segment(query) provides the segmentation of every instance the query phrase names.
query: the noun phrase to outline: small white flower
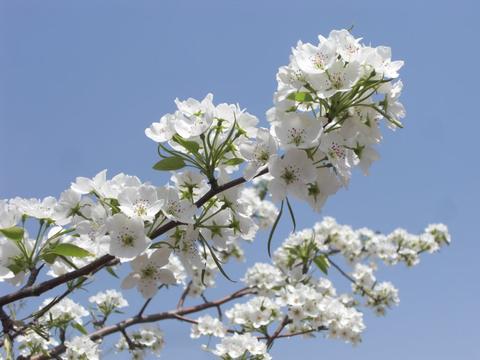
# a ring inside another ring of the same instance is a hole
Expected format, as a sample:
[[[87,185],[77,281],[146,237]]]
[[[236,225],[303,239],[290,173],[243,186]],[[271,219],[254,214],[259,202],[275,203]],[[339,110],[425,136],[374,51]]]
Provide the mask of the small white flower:
[[[303,150],[291,149],[285,153],[283,158],[276,155],[271,157],[269,164],[270,173],[273,177],[268,186],[271,194],[274,201],[278,201],[283,199],[290,193],[301,199],[305,199],[308,193],[307,184],[311,182],[316,178],[315,169],[311,161]]]
[[[100,172],[92,179],[87,178],[83,177],[77,177],[75,182],[71,184],[71,189],[80,194],[87,194],[94,191],[102,195],[103,193],[103,188],[106,183],[106,176],[107,170],[105,169]]]
[[[91,340],[88,336],[78,336],[70,340],[65,342],[66,350],[65,355],[63,355],[63,359],[72,360],[98,360],[100,351],[97,344]]]
[[[161,143],[168,141],[172,139],[176,132],[174,124],[176,119],[174,115],[170,114],[165,114],[167,115],[162,116],[159,122],[152,123],[150,127],[145,130],[145,135],[151,139],[156,142]]]
[[[200,102],[197,100],[190,98],[184,101],[181,101],[177,99],[175,101],[179,111],[175,112],[175,117],[174,126],[177,133],[184,138],[187,139],[203,134],[208,129],[209,129],[213,121],[214,107],[212,102],[213,98],[213,94],[209,94]]]
[[[310,74],[322,73],[332,65],[336,57],[336,44],[332,41],[323,41],[317,46],[307,43],[305,44],[301,42],[298,43],[296,48],[292,49],[292,53],[298,67],[305,73],[308,79]]]
[[[21,217],[21,213],[15,205],[11,204],[5,200],[0,200],[0,229],[10,228],[17,224]]]
[[[106,226],[109,233],[109,246],[108,253],[125,260],[131,259],[140,254],[147,248],[151,241],[145,234],[143,221],[139,218],[130,218],[119,212],[106,220]]]
[[[240,154],[248,161],[248,163],[244,171],[244,178],[248,180],[252,179],[264,166],[266,166],[271,156],[277,153],[277,145],[275,140],[267,128],[259,128],[257,132],[255,140],[243,143],[239,147]]]
[[[157,213],[160,211],[164,203],[164,199],[159,199],[158,197],[156,187],[149,185],[143,185],[139,187],[126,187],[118,196],[121,211],[130,217],[138,217],[145,221],[152,221]]]
[[[59,302],[52,307],[40,318],[41,322],[55,321],[64,322],[68,322],[73,321],[81,324],[83,323],[82,318],[88,316],[89,313],[84,307],[68,298],[64,298]],[[43,302],[39,309],[41,309],[50,304],[54,299],[52,298],[46,298]]]
[[[151,298],[158,290],[159,285],[164,284],[171,284],[176,283],[176,279],[172,271],[164,267],[167,265],[171,250],[166,248],[161,248],[154,251],[150,251],[137,257],[130,263],[133,270],[122,282],[122,288],[131,288],[136,286],[145,299]]]
[[[89,302],[96,304],[102,311],[102,309],[111,310],[121,308],[128,306],[127,300],[123,297],[121,293],[114,289],[109,289],[103,292],[98,292],[96,295],[89,297]]]
[[[327,198],[331,195],[337,192],[341,185],[338,177],[327,168],[321,168],[317,170],[317,175],[315,180],[309,185],[308,190],[308,195],[307,200],[310,205],[315,211],[319,212],[323,206]]]
[[[194,215],[196,211],[196,207],[191,200],[185,199],[180,199],[178,192],[175,188],[169,187],[158,188],[158,199],[164,199],[165,203],[162,210],[166,217],[173,220],[189,224],[195,223]]]
[[[328,70],[315,76],[310,77],[311,84],[316,91],[319,97],[324,98],[328,98],[338,92],[344,92],[349,91],[358,80],[360,73],[360,65],[356,62],[348,63],[346,66],[343,61],[337,60]]]
[[[323,131],[323,122],[327,120],[324,118],[316,119],[302,112],[291,112],[287,113],[283,112],[275,112],[275,119],[273,122],[272,133],[278,140],[281,147],[285,149],[293,148],[306,149],[316,146]]]
[[[236,333],[231,336],[223,338],[220,344],[217,344],[213,353],[218,356],[223,357],[227,356],[234,359],[240,359],[244,354],[257,355],[256,359],[270,360],[271,358],[267,351],[266,344],[260,341],[250,333],[240,334]]]
[[[201,336],[209,336],[224,337],[226,333],[226,329],[224,328],[223,324],[220,320],[209,315],[205,315],[197,319],[197,324],[192,325],[191,332],[191,338],[198,338]]]

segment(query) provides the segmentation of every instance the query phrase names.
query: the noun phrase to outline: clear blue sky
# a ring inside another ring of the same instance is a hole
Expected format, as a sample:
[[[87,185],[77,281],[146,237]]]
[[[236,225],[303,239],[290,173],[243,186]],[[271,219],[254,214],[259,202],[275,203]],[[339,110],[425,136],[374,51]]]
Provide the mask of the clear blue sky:
[[[434,256],[426,256],[418,267],[411,269],[399,267],[380,274],[381,279],[391,280],[400,288],[401,304],[384,318],[366,317],[367,330],[362,344],[356,347],[321,338],[313,340],[292,339],[279,342],[273,352],[275,360],[287,360],[295,357],[381,360],[430,359],[480,359],[478,255],[480,251],[478,233],[480,194],[478,132],[479,60],[478,19],[480,8],[477,1],[230,1],[108,1],[2,1],[0,5],[0,198],[57,195],[77,176],[91,176],[106,167],[113,174],[124,171],[161,185],[167,178],[150,169],[155,159],[155,145],[143,135],[144,128],[174,107],[173,98],[202,97],[211,90],[217,101],[237,102],[261,118],[271,105],[277,68],[287,62],[290,49],[298,39],[314,42],[318,33],[327,34],[332,29],[354,26],[354,34],[375,45],[391,45],[395,58],[407,61],[401,75],[405,84],[403,101],[407,109],[406,129],[387,135],[380,149],[382,159],[374,165],[369,178],[356,173],[349,189],[331,198],[323,212],[356,227],[366,226],[387,232],[400,225],[416,233],[430,222],[444,222],[449,226],[454,241],[451,247]],[[198,348],[201,342],[192,343],[188,338],[189,326],[162,324],[167,333],[164,359],[184,358],[209,359]],[[302,228],[310,226],[320,217],[296,203]],[[254,259],[266,260],[265,234],[260,234]],[[151,310],[166,308],[174,299],[161,295]],[[290,227],[286,218],[276,241],[289,233]],[[139,306],[133,292],[128,292],[132,306]],[[112,278],[106,276],[102,285],[109,286]]]

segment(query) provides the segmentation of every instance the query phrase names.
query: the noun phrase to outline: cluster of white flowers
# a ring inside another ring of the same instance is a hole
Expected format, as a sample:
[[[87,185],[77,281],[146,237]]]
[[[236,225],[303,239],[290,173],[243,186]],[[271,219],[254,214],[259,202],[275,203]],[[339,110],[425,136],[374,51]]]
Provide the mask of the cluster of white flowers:
[[[160,353],[164,346],[164,337],[163,333],[159,328],[152,326],[146,326],[146,325],[128,335],[128,341],[123,335],[119,340],[115,346],[116,350],[120,352],[127,350],[131,353],[132,359],[141,360],[150,352],[153,356],[159,357]]]
[[[45,338],[41,336],[35,331],[29,331],[17,337],[17,341],[19,345],[20,354],[25,357],[27,357],[34,354],[46,352],[51,347],[58,345],[58,343],[53,337],[49,337]]]
[[[401,126],[399,119],[406,115],[403,106],[398,101],[402,86],[401,81],[393,82],[398,76],[398,71],[403,65],[403,61],[392,61],[390,48],[381,46],[375,48],[363,45],[346,30],[333,30],[327,38],[320,36],[318,45],[299,42],[291,55],[289,65],[280,68],[277,75],[278,89],[274,96],[275,106],[267,112],[267,117],[271,124],[271,132],[285,152],[283,156],[273,155],[269,161],[269,169],[274,178],[268,185],[274,199],[282,199],[291,194],[307,201],[317,211],[321,209],[327,197],[333,194],[343,185],[348,184],[352,168],[358,164],[366,174],[371,163],[380,157],[373,146],[382,140],[378,122],[384,117],[392,126]]]
[[[106,316],[113,311],[117,309],[123,308],[129,306],[127,301],[120,292],[114,289],[109,289],[105,291],[97,293],[96,295],[89,297],[89,302],[95,304],[100,312]]]
[[[259,120],[235,104],[214,104],[212,93],[201,100],[175,100],[176,110],[163,116],[144,131],[146,136],[156,142],[159,159],[154,170],[172,172],[167,184],[159,186],[122,173],[108,179],[106,169],[91,178],[79,177],[57,198],[0,200],[0,279],[16,286],[34,284],[43,268],[50,277],[58,277],[83,267],[102,257],[110,262],[101,264],[115,277],[113,265],[129,263],[131,270],[121,283],[123,289],[135,288],[147,300],[136,320],[160,288],[182,285],[185,297],[200,297],[207,303],[204,292],[215,285],[218,273],[228,276],[222,266],[231,259],[245,260],[244,245],[253,241],[259,229],[271,229],[268,244],[268,254],[275,229],[287,205],[295,227],[296,222],[289,195],[306,202],[316,211],[320,211],[328,197],[349,184],[355,165],[367,175],[370,165],[380,157],[374,147],[381,141],[381,119],[392,129],[400,126],[406,111],[398,100],[403,86],[398,73],[404,62],[392,60],[390,48],[365,46],[347,30],[333,30],[327,38],[320,35],[318,45],[299,42],[292,52],[289,64],[279,69],[273,107],[265,114],[270,128],[258,127]],[[287,334],[311,336],[320,330],[332,337],[357,344],[365,327],[359,307],[364,304],[380,315],[399,302],[398,291],[390,282],[378,282],[376,278],[377,263],[417,265],[423,252],[432,253],[451,242],[447,228],[441,224],[429,225],[421,235],[413,235],[400,228],[385,236],[365,228],[355,230],[328,217],[311,228],[292,233],[273,255],[273,265],[260,263],[247,270],[242,280],[253,298],[226,311],[232,330],[218,319],[208,315],[193,320],[192,337],[213,336],[221,339],[212,352],[224,359],[271,359],[266,350],[275,339],[269,337],[276,322]],[[85,336],[66,341],[65,334],[69,326],[85,334],[83,318],[90,315],[85,308],[67,298],[45,300],[40,308],[39,325],[46,334],[59,333],[66,346],[65,359],[96,359],[99,355],[98,345]],[[158,355],[163,345],[163,334],[155,327],[144,327],[128,335],[124,333],[116,347],[119,351],[128,349],[135,359],[144,358],[147,349]],[[91,312],[93,328],[103,327],[110,314],[128,305],[120,292],[109,289],[88,298],[97,307]],[[28,355],[42,353],[56,342],[29,332],[20,337],[21,351]],[[315,277],[319,270],[326,276],[334,267],[352,283],[352,294],[338,294],[330,281],[323,277]],[[68,294],[81,287],[101,267],[68,282]],[[337,254],[353,271],[343,271],[334,261]]]
[[[196,319],[197,323],[192,326],[191,331],[191,338],[198,338],[201,336],[209,336],[224,337],[226,333],[225,328],[220,320],[209,315],[205,315]]]
[[[97,343],[93,342],[88,336],[78,336],[69,341],[65,342],[66,347],[66,351],[62,358],[68,360],[98,360],[100,351]]]
[[[440,246],[450,243],[450,236],[446,227],[442,225],[429,225],[422,235],[409,234],[402,230],[395,230],[391,235],[383,235],[365,228],[354,230],[349,226],[337,224],[333,218],[328,217],[311,228],[292,233],[275,252],[273,257],[274,265],[258,263],[248,269],[242,280],[248,287],[255,290],[255,296],[245,303],[237,303],[225,313],[231,324],[241,327],[228,329],[237,336],[241,334],[256,334],[264,337],[275,324],[284,321],[285,332],[287,336],[296,335],[313,336],[314,333],[323,331],[329,338],[337,338],[353,344],[359,343],[365,327],[360,309],[362,305],[372,308],[377,315],[384,315],[387,309],[399,303],[398,290],[389,281],[379,282],[376,277],[377,261],[392,264],[385,256],[383,249],[393,247],[397,253],[403,253],[405,248],[414,249],[416,258],[426,250],[436,251]],[[331,281],[324,277],[315,277],[315,270],[320,269],[322,275],[335,270],[331,264],[339,255],[353,268],[351,274],[338,269],[347,281],[351,282],[352,294],[338,294]],[[203,327],[208,330],[199,331],[199,325],[194,325],[191,332],[197,337],[201,335],[224,337],[225,329],[220,320],[209,316]],[[411,240],[406,244],[399,244],[399,233]],[[225,349],[230,342],[221,339],[220,349]],[[240,346],[238,338],[232,337],[232,347]],[[397,256],[397,262],[402,260],[408,265],[413,265],[401,256]],[[240,347],[238,351],[234,350],[233,355],[241,354],[245,349]],[[215,334],[214,329],[222,329],[219,335]],[[428,248],[425,238],[430,238]],[[220,354],[228,354],[227,349]],[[363,303],[356,298],[363,299]]]
[[[258,296],[243,304],[238,303],[234,305],[234,307],[225,312],[227,317],[232,323],[240,325],[245,328],[250,329],[258,329],[268,325],[276,319],[279,315],[279,306],[269,298]]]
[[[89,312],[82,306],[69,298],[63,298],[63,299],[49,308],[47,312],[43,315],[39,319],[41,323],[53,323],[62,325],[70,322],[74,322],[78,324],[83,324],[83,318],[89,315]],[[46,298],[38,309],[41,310],[49,306],[54,303],[55,299],[53,298]]]
[[[250,333],[240,334],[235,333],[232,336],[224,337],[220,343],[216,345],[216,349],[212,352],[222,359],[240,359],[252,358],[260,360],[270,360],[271,356],[267,353],[267,349],[266,345],[251,334]]]

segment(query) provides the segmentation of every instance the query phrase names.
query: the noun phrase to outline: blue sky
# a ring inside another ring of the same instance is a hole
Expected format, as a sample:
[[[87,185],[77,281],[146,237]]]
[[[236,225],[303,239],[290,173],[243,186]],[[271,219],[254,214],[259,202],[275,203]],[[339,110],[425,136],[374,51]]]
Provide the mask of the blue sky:
[[[111,175],[120,172],[134,174],[161,186],[168,178],[150,169],[156,158],[154,144],[143,135],[144,128],[174,108],[173,98],[202,97],[209,92],[214,92],[216,102],[236,102],[261,118],[271,105],[277,68],[287,62],[291,47],[299,40],[315,42],[317,34],[327,34],[332,29],[354,27],[354,33],[373,45],[390,45],[395,58],[407,61],[401,75],[405,85],[402,98],[407,110],[405,129],[388,133],[379,149],[382,159],[374,165],[369,178],[356,173],[349,189],[331,198],[320,216],[295,203],[301,227],[309,227],[323,215],[335,216],[339,222],[388,232],[399,226],[418,233],[430,222],[445,222],[452,232],[453,245],[434,256],[425,256],[419,266],[413,269],[396,267],[379,274],[380,278],[393,281],[400,288],[401,304],[384,318],[366,317],[367,330],[362,344],[356,347],[321,338],[313,340],[292,339],[277,343],[273,352],[274,359],[285,360],[301,355],[307,358],[364,359],[480,359],[478,255],[480,248],[477,229],[480,199],[478,187],[480,180],[478,140],[480,125],[476,112],[478,105],[478,17],[480,6],[474,1],[244,1],[59,1],[14,1],[0,0],[0,198],[57,196],[77,176],[90,176],[107,167]],[[164,359],[182,358],[209,359],[188,337],[188,325],[161,324],[167,335]],[[261,235],[249,251],[255,260],[266,261],[265,234]],[[162,293],[150,310],[167,308],[175,299]],[[278,233],[277,243],[290,232],[290,225],[286,217]],[[128,292],[132,308],[141,306],[133,292]],[[111,277],[103,277],[101,286],[111,286]]]

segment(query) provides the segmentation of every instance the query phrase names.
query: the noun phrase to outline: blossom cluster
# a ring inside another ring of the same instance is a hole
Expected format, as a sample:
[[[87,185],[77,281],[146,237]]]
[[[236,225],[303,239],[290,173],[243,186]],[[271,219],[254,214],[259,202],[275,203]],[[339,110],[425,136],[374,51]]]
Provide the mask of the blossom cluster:
[[[206,300],[204,293],[216,284],[218,274],[229,278],[223,267],[230,259],[245,260],[244,246],[254,241],[259,230],[270,229],[268,248],[286,205],[295,226],[295,215],[291,204],[292,196],[320,212],[329,196],[348,185],[356,165],[366,174],[379,155],[375,147],[382,139],[382,119],[392,130],[400,126],[406,111],[398,100],[403,86],[398,73],[404,62],[392,60],[390,47],[368,47],[346,30],[333,30],[328,37],[319,36],[317,45],[299,42],[292,50],[289,63],[279,69],[272,107],[266,113],[267,127],[260,127],[258,118],[236,104],[214,103],[212,93],[201,99],[175,100],[176,109],[145,129],[145,135],[156,143],[159,160],[152,168],[171,173],[167,184],[159,186],[122,173],[109,178],[105,169],[92,178],[79,177],[58,197],[0,200],[0,281],[27,288],[36,282],[43,268],[49,277],[60,278],[99,260],[107,259],[99,268],[66,282],[68,292],[58,297],[46,299],[35,313],[31,328],[17,334],[18,350],[25,356],[45,354],[61,342],[65,359],[98,359],[101,340],[87,334],[86,325],[98,330],[129,305],[122,293],[114,289],[102,291],[88,298],[92,305],[88,310],[68,297],[76,290],[85,287],[94,273],[104,268],[116,278],[117,265],[128,265],[129,272],[121,281],[121,289],[136,289],[146,302],[133,319],[144,321],[141,314],[159,290],[177,286],[183,288],[179,309],[187,297]],[[423,252],[433,253],[451,242],[448,230],[443,224],[429,225],[421,235],[413,235],[400,228],[385,236],[366,228],[354,230],[327,217],[312,228],[292,233],[272,255],[272,264],[258,263],[247,269],[242,279],[251,299],[236,303],[221,316],[204,315],[195,320],[177,316],[180,320],[193,323],[191,337],[208,336],[220,339],[210,351],[222,359],[270,359],[268,351],[276,337],[311,336],[318,332],[357,344],[365,327],[361,306],[367,306],[380,316],[399,302],[398,291],[390,281],[377,281],[378,264],[414,266]],[[150,352],[158,356],[164,344],[164,334],[156,327],[144,326],[129,332],[120,327],[122,335],[116,347],[117,351],[129,351],[133,358],[141,359]],[[351,293],[339,294],[327,276],[335,268],[351,283]],[[337,258],[351,270],[345,271],[336,263]],[[71,336],[73,331],[81,332],[82,336]]]
[[[222,356],[227,355],[234,359],[253,354],[249,349],[249,340],[253,334],[258,338],[266,338],[278,324],[285,329],[284,336],[300,335],[313,337],[315,333],[324,333],[327,337],[340,339],[355,344],[361,342],[361,336],[366,327],[364,323],[362,307],[369,307],[378,315],[384,315],[387,309],[399,304],[398,291],[390,281],[379,282],[376,278],[377,263],[394,264],[401,261],[408,266],[414,265],[409,259],[403,256],[407,248],[414,252],[417,259],[425,251],[434,252],[450,242],[450,236],[445,226],[438,224],[429,225],[421,235],[408,234],[405,230],[397,229],[387,236],[364,228],[354,230],[350,226],[337,224],[333,218],[327,217],[312,228],[299,231],[290,235],[274,253],[273,264],[257,263],[247,270],[242,280],[250,289],[254,290],[252,298],[245,302],[235,304],[224,313],[228,320],[225,324],[218,318],[209,315],[198,318],[192,328],[191,337],[212,336],[221,340],[213,352],[218,354],[227,344],[233,349],[231,354],[226,349],[220,352]],[[352,292],[339,294],[327,275],[336,268],[351,285]],[[339,260],[351,267],[351,272],[345,272],[336,264]],[[387,258],[384,248],[395,249]],[[399,233],[403,236],[403,246],[399,246]],[[248,339],[243,337],[248,334]]]

